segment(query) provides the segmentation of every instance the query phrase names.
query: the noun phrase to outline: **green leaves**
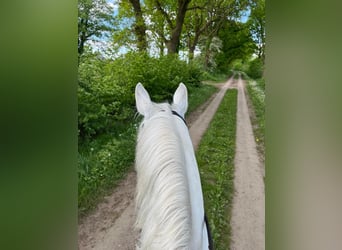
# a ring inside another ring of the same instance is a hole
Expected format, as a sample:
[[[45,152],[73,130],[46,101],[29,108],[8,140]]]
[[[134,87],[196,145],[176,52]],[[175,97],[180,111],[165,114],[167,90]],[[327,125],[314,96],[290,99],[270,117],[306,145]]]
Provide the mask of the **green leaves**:
[[[105,34],[106,31],[111,31],[113,28],[114,19],[113,18],[113,11],[109,4],[108,4],[106,0],[79,0],[78,3],[78,50],[79,58],[84,52],[84,46],[86,42],[92,37],[99,37]]]
[[[255,49],[255,45],[253,41],[250,33],[248,29],[248,25],[234,21],[228,21],[223,24],[222,28],[218,34],[223,43],[222,49],[222,53],[218,54],[215,59],[216,59],[219,72],[225,72],[233,66],[234,61],[239,60],[243,61],[251,56]]]
[[[247,72],[246,72],[250,77],[254,79],[258,79],[262,77],[264,69],[264,65],[263,64],[262,59],[257,58],[253,60],[249,63],[249,66]]]
[[[134,122],[117,135],[111,134],[98,136],[96,140],[87,141],[87,143],[83,143],[79,148],[78,163],[78,199],[79,213],[80,215],[88,210],[95,205],[98,200],[108,189],[113,187],[118,180],[122,178],[127,171],[131,166],[134,160],[136,133],[136,126]]]
[[[172,100],[172,95],[180,82],[184,82],[189,87],[196,87],[200,86],[202,71],[196,64],[189,64],[180,60],[175,56],[166,56],[159,58],[153,58],[144,53],[129,53],[117,59],[113,60],[115,61],[102,59],[95,54],[82,59],[79,68],[79,79],[78,96],[79,110],[78,115],[79,129],[81,137],[91,137],[111,130],[117,123],[130,121],[133,117],[135,112],[134,87],[140,81],[150,93],[153,101],[158,102],[163,101]]]
[[[265,0],[257,0],[253,7],[249,18],[247,24],[249,25],[249,29],[252,35],[254,41],[256,45],[256,52],[258,56],[262,61],[264,64],[265,56],[265,35],[266,37],[265,30],[266,23],[265,12]]]

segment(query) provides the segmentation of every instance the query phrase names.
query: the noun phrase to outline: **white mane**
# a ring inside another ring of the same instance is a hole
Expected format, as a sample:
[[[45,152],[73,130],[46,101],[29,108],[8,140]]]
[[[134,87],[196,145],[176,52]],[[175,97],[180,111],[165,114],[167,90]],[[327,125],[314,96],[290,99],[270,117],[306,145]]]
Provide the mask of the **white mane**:
[[[137,84],[135,92],[136,101],[138,112],[145,117],[140,125],[137,142],[135,167],[137,172],[136,203],[136,210],[137,214],[136,227],[141,230],[140,242],[136,248],[146,250],[163,250],[186,249],[197,250],[208,249],[208,237],[204,219],[204,206],[200,178],[193,148],[187,127],[179,116],[183,117],[187,109],[187,90],[184,84],[180,84],[173,97],[172,106],[166,103],[162,104],[156,104],[151,101],[148,93],[141,84]],[[176,111],[178,115],[174,115],[171,111]]]
[[[136,197],[137,215],[137,219],[136,226],[143,229],[141,235],[141,249],[187,249],[190,243],[191,233],[191,211],[186,172],[184,164],[184,154],[180,145],[181,139],[179,136],[175,122],[175,118],[171,113],[170,105],[166,104],[154,104],[155,109],[155,114],[149,119],[143,121],[139,130],[136,157],[136,169],[138,176]],[[158,108],[162,109],[163,111],[158,111]]]

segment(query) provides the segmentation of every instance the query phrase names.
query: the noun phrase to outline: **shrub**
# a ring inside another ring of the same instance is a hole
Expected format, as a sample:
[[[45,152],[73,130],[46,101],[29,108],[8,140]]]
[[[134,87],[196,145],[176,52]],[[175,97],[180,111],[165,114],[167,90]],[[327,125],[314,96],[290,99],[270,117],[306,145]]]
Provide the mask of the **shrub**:
[[[194,62],[190,62],[190,63],[188,66],[188,84],[194,87],[200,87],[201,85],[201,81],[203,78],[203,73],[204,73],[201,67],[198,63]]]
[[[247,73],[250,77],[254,79],[258,79],[262,77],[263,75],[263,64],[261,60],[262,59],[257,58],[253,60],[252,60],[249,65]]]
[[[135,111],[134,104],[134,90],[135,86],[138,82],[142,82],[151,95],[152,99],[159,102],[167,100],[170,101],[173,93],[181,81],[189,87],[199,87],[202,74],[200,67],[195,64],[189,64],[180,60],[175,56],[167,56],[159,58],[151,58],[147,54],[129,53],[114,60],[108,60],[93,56],[88,58],[79,64],[79,74],[78,99],[79,103],[78,120],[80,136],[87,137],[100,134],[111,128],[117,124],[128,120],[132,118]]]
[[[247,66],[245,62],[241,59],[237,59],[235,60],[231,63],[232,70],[233,69],[235,71],[247,71]]]

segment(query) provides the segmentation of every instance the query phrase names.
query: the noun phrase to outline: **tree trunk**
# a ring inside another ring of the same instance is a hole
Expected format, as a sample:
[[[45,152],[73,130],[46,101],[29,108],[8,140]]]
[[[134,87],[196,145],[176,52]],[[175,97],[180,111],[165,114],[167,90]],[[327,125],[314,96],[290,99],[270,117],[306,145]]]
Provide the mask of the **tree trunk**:
[[[172,39],[167,41],[166,40],[166,45],[168,53],[169,54],[174,54],[178,53],[179,49],[179,40],[178,43],[176,39]]]
[[[188,56],[189,62],[193,60],[194,58],[194,53],[195,47],[191,46],[189,48],[189,55]]]
[[[187,9],[187,7],[191,0],[178,0],[178,6],[176,20],[176,24],[171,34],[171,39],[166,42],[166,45],[168,50],[168,54],[175,54],[179,52],[180,38],[184,21]]]
[[[160,49],[159,55],[160,57],[164,56],[164,47],[165,49],[164,45],[164,41],[162,40],[160,40],[159,43],[159,51]]]
[[[83,55],[84,49],[84,44],[86,40],[85,37],[84,33],[82,33],[78,41],[78,51],[79,57],[82,53]]]
[[[201,32],[200,34],[200,30],[197,30],[195,34],[195,36],[193,42],[191,42],[190,36],[189,39],[188,45],[189,55],[189,63],[192,59],[193,61],[194,55],[194,51],[198,43]]]
[[[141,51],[142,52],[147,50],[146,30],[146,26],[143,17],[140,2],[139,0],[129,0],[133,7],[135,16],[135,24],[134,31],[137,38],[137,46],[140,52]]]
[[[78,64],[79,66],[81,56],[84,52],[84,45],[86,41],[87,41],[89,36],[88,36],[86,31],[88,27],[88,20],[86,19],[81,19],[79,27],[79,30],[82,30],[79,32],[78,39]]]

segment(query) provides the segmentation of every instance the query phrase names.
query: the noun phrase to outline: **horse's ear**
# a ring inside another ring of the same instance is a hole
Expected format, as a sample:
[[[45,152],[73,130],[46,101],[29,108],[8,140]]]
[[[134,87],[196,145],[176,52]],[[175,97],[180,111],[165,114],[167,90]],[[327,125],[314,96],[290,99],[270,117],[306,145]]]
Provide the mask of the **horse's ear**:
[[[146,116],[151,105],[151,101],[150,97],[148,93],[141,83],[139,83],[136,85],[135,92],[136,106],[138,111],[141,115]]]
[[[180,83],[173,97],[173,108],[177,110],[176,111],[184,117],[188,107],[188,95],[186,86],[182,83]]]

